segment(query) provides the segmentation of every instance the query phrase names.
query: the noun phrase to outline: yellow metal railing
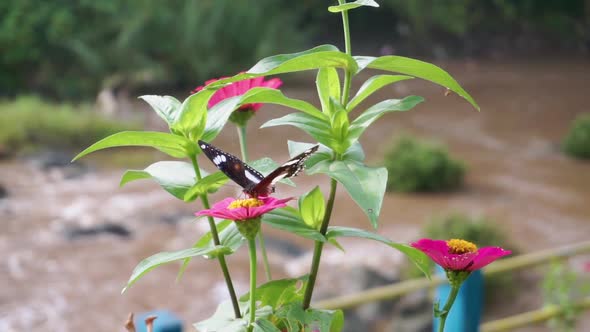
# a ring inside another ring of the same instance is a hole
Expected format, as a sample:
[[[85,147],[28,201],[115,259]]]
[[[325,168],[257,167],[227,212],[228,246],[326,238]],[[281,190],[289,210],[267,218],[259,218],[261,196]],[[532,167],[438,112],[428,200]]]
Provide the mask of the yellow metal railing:
[[[373,288],[358,293],[341,296],[320,301],[314,303],[314,307],[328,309],[347,309],[368,303],[396,298],[418,290],[435,286],[447,282],[444,278],[434,275],[431,280],[423,278],[409,280],[390,285]],[[562,260],[566,258],[590,252],[590,241],[578,243],[522,255],[501,260],[483,269],[484,275],[489,275],[518,270],[544,264],[557,260]],[[547,320],[560,314],[562,308],[550,306],[538,310],[482,324],[481,331],[490,332],[503,331],[513,328]],[[586,299],[576,304],[582,309],[590,308],[590,299]]]

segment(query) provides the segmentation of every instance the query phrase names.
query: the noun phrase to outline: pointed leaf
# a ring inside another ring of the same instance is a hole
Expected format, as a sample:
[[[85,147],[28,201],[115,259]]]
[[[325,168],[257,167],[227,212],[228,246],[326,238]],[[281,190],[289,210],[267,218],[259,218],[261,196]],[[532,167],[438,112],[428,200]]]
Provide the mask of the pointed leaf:
[[[317,241],[325,242],[326,240],[324,236],[317,230],[306,225],[301,218],[297,210],[291,207],[284,207],[286,208],[276,209],[266,214],[262,218],[263,222],[275,228],[282,230],[307,238]]]
[[[224,246],[218,246],[211,248],[193,248],[172,252],[162,252],[149,257],[143,260],[137,265],[128,281],[127,285],[122,292],[124,292],[128,289],[140,278],[155,267],[172,262],[185,259],[191,257],[207,255],[216,252],[229,252],[228,248]]]
[[[260,303],[261,306],[269,306],[276,309],[284,305],[295,302],[299,302],[303,300],[305,288],[307,281],[307,276],[303,277],[273,280],[257,287],[255,294],[255,301]],[[240,297],[240,301],[248,301],[250,293],[249,292]]]
[[[163,188],[171,194],[179,199],[183,199],[186,192],[190,188],[195,184],[195,174],[193,166],[188,163],[180,161],[160,161],[152,164],[143,170],[129,170],[125,172],[120,183],[120,187],[131,181],[148,178],[152,178]]]
[[[325,202],[324,197],[318,185],[316,187],[309,192],[303,195],[299,199],[299,209],[301,217],[305,224],[315,229],[319,229],[324,217],[325,211]]]
[[[306,172],[309,174],[324,173],[342,183],[353,200],[358,204],[368,217],[374,227],[377,228],[378,219],[387,182],[387,170],[384,168],[378,168],[368,167],[357,161],[351,159],[339,161],[322,161],[315,165]]]
[[[248,318],[249,302],[237,302],[243,317],[241,318],[235,318],[232,304],[230,300],[221,303],[217,308],[213,316],[207,319],[194,324],[193,325],[197,331],[216,332],[246,332],[249,324]],[[266,319],[272,312],[272,308],[268,306],[257,308],[255,315],[255,321],[262,319]]]
[[[261,103],[274,104],[284,106],[301,111],[317,118],[324,118],[324,114],[313,105],[305,101],[286,97],[280,90],[271,88],[257,87],[250,90],[243,95],[239,105],[254,103]]]
[[[414,77],[403,75],[378,75],[370,78],[366,81],[362,85],[355,96],[351,99],[346,108],[348,112],[350,112],[363,101],[372,94],[387,85],[401,81],[411,79],[415,78]]]
[[[355,57],[359,67],[359,71],[365,68],[369,68],[389,71],[409,75],[430,81],[445,87],[467,100],[475,108],[479,111],[480,108],[475,101],[459,84],[455,79],[444,70],[439,67],[429,63],[410,58],[398,56],[383,56],[378,58],[361,56]]]
[[[238,81],[249,78],[272,75],[283,73],[295,72],[316,69],[324,67],[331,67],[346,68],[353,72],[357,72],[357,65],[355,60],[345,53],[341,52],[334,45],[322,45],[302,52],[272,56],[261,60],[254,66],[246,72],[225,79],[219,80],[210,84],[205,88],[216,88],[225,84]]]
[[[307,133],[319,142],[329,147],[335,146],[339,143],[330,135],[331,127],[330,122],[326,119],[322,119],[316,118],[304,113],[291,113],[280,118],[273,119],[263,124],[261,128],[273,127],[274,126],[288,125],[296,127],[306,132]]]
[[[408,245],[404,244],[396,243],[378,234],[370,232],[365,230],[347,227],[330,226],[325,236],[330,240],[339,237],[355,237],[373,240],[383,243],[393,248],[398,250],[404,254],[430,279],[430,260],[423,252]]]
[[[328,10],[333,13],[336,13],[353,9],[363,6],[378,7],[379,7],[379,4],[373,0],[357,0],[355,1],[346,3],[339,5],[332,6],[328,7]]]
[[[201,90],[185,99],[180,108],[180,111],[177,119],[173,124],[171,128],[173,131],[181,133],[190,140],[195,141],[201,138],[205,128],[207,120],[207,107],[209,99],[215,92],[215,90]]]
[[[227,253],[215,252],[202,256],[207,259],[216,259],[220,254],[229,255],[233,253],[244,243],[245,239],[241,234],[232,220],[223,220],[215,225],[216,227],[221,245],[227,247],[228,251]],[[193,248],[210,248],[215,247],[215,245],[211,231],[209,231],[200,238],[193,246]],[[191,259],[190,257],[185,259],[181,267],[177,276],[177,281],[180,280]]]
[[[219,134],[229,119],[234,110],[238,109],[240,105],[241,96],[236,96],[225,99],[218,103],[210,109],[207,113],[206,124],[204,132],[201,138],[203,141],[210,142]]]
[[[329,147],[340,154],[343,154],[350,146],[354,140],[348,139],[349,129],[350,125],[348,117],[348,113],[345,109],[340,106],[338,102],[331,98],[331,104],[334,108],[334,112],[331,118],[331,136],[338,142]]]
[[[329,116],[332,112],[330,102],[330,97],[340,101],[340,81],[337,70],[332,67],[325,67],[319,69],[316,79],[316,85],[322,108],[323,112]]]
[[[333,158],[333,151],[324,145],[320,144],[318,151],[311,156],[305,163],[308,175],[318,173],[312,170],[319,162],[324,162],[330,163]],[[357,140],[342,156],[342,160],[364,161],[365,155],[361,145]],[[292,141],[288,141],[289,153],[292,158],[315,145],[316,144],[298,142]]]
[[[171,96],[145,95],[138,98],[147,102],[152,108],[156,113],[160,117],[165,120],[169,127],[175,122],[179,112],[180,112],[181,103],[175,98]]]
[[[365,111],[360,115],[351,123],[348,135],[348,140],[352,142],[356,141],[369,126],[387,112],[402,111],[408,111],[424,100],[422,97],[416,96],[408,96],[401,100],[393,99],[386,100],[374,105]]]
[[[72,161],[74,161],[90,153],[107,148],[127,146],[136,146],[153,147],[173,157],[180,158],[196,153],[197,149],[196,144],[183,137],[171,134],[159,132],[139,131],[123,131],[107,137],[95,143],[77,155]]]
[[[215,173],[208,175],[204,177],[200,180],[195,183],[187,190],[182,198],[185,202],[189,202],[194,200],[198,197],[206,194],[215,192],[226,183],[229,179],[224,173],[220,172],[215,172]]]

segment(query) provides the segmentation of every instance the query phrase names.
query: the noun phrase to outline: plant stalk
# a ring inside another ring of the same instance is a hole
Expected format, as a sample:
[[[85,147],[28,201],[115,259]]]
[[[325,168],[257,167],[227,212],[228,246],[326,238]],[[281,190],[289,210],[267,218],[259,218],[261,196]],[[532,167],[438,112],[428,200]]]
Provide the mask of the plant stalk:
[[[305,310],[309,308],[318,272],[324,243],[320,241],[316,241],[312,260],[312,264],[307,285],[304,296],[303,305],[303,309]],[[332,178],[329,198],[326,207],[325,215],[320,228],[320,232],[323,236],[326,234],[329,224],[334,204],[337,187],[337,181]],[[346,54],[351,55],[351,44],[349,22],[347,10],[341,12],[342,17],[344,36]],[[344,107],[348,102],[350,91],[352,74],[349,70],[345,70],[344,82],[341,97],[341,103]],[[346,0],[338,0],[340,5],[345,4]],[[336,160],[341,157],[335,154],[334,159]]]
[[[262,233],[262,226],[258,233],[258,239],[262,255],[263,261],[263,265],[265,274],[267,281],[273,280],[272,278],[270,266],[265,245],[263,231]],[[239,140],[242,159],[245,163],[249,160],[248,156],[247,143],[247,134],[246,125],[242,126],[236,125],[237,129]]]
[[[248,328],[248,332],[251,332],[253,329],[253,324],[255,320],[256,307],[255,294],[257,282],[256,283],[257,273],[257,265],[256,244],[256,240],[254,236],[253,238],[248,240],[250,261],[250,299],[249,297],[250,305],[250,318]]]
[[[237,297],[224,255],[219,255],[218,260],[222,270],[223,274],[230,296],[232,304],[234,310],[234,314],[236,318],[241,318],[241,315]],[[207,217],[209,224],[214,244],[217,246],[220,245],[220,241],[216,226],[213,218],[209,216]],[[197,180],[198,181],[202,179],[199,166],[195,155],[191,155],[191,159],[196,176]],[[200,196],[204,209],[209,209],[210,205],[206,194]]]
[[[308,281],[304,296],[303,305],[304,310],[308,309],[310,305],[315,283],[317,278],[321,256],[323,248],[324,242],[316,241],[315,244],[311,267]],[[325,235],[327,231],[332,211],[334,205],[335,197],[337,186],[337,182],[335,179],[331,179],[331,184],[330,195],[327,204],[325,213],[324,218],[321,225],[320,232],[323,235]]]
[[[345,53],[352,56],[351,50],[351,46],[350,29],[349,24],[348,11],[346,10],[341,12],[343,25],[345,46]],[[344,77],[344,81],[343,88],[341,96],[341,103],[345,108],[348,101],[350,92],[351,84],[352,74],[349,70],[345,70]],[[344,0],[338,0],[340,5],[341,5],[347,2]]]
[[[451,291],[444,307],[440,312],[439,315],[440,320],[439,321],[438,332],[444,332],[444,328],[448,314],[451,309],[454,302],[459,292],[461,285],[462,284],[451,283]]]

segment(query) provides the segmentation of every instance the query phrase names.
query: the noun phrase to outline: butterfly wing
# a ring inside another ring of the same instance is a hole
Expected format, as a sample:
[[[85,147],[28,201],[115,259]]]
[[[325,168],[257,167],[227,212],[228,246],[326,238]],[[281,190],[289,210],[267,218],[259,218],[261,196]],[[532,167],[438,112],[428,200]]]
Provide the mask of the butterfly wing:
[[[203,141],[198,141],[200,148],[208,158],[212,161],[214,165],[232,180],[246,190],[257,186],[265,177],[259,172],[245,163],[235,156],[219,149]]]
[[[274,192],[274,185],[279,181],[285,178],[296,176],[300,171],[304,169],[305,161],[319,148],[319,144],[290,159],[273,171],[256,184],[255,184],[250,188],[245,187],[245,192],[251,196],[255,197],[260,196],[265,196],[273,192]]]

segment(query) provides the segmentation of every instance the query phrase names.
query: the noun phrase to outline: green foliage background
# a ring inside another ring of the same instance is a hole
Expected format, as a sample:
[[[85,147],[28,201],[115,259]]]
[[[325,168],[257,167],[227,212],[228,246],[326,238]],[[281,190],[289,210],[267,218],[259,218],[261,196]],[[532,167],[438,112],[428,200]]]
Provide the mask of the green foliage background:
[[[137,87],[189,89],[209,78],[246,70],[258,59],[269,54],[293,52],[314,44],[342,39],[339,28],[340,19],[312,1],[293,2],[270,0],[244,1],[222,0],[104,0],[100,1],[80,0],[74,1],[2,0],[0,8],[0,96],[33,91],[60,98],[75,99],[93,97],[103,85]],[[380,0],[381,8],[354,12],[351,16],[357,47],[377,49],[388,43],[406,55],[420,54],[433,55],[442,44],[449,55],[478,55],[500,49],[514,50],[513,45],[526,36],[546,45],[549,50],[561,47],[572,49],[588,48],[590,37],[590,4],[582,0],[557,1],[547,0]]]
[[[590,159],[590,113],[586,113],[578,116],[572,123],[571,127],[563,141],[562,146],[564,152],[573,157],[583,159]]]
[[[466,167],[462,161],[452,158],[445,147],[426,142],[422,142],[412,137],[406,136],[397,140],[385,157],[384,164],[388,171],[387,191],[410,192],[437,192],[454,190],[461,186],[463,180]]]

